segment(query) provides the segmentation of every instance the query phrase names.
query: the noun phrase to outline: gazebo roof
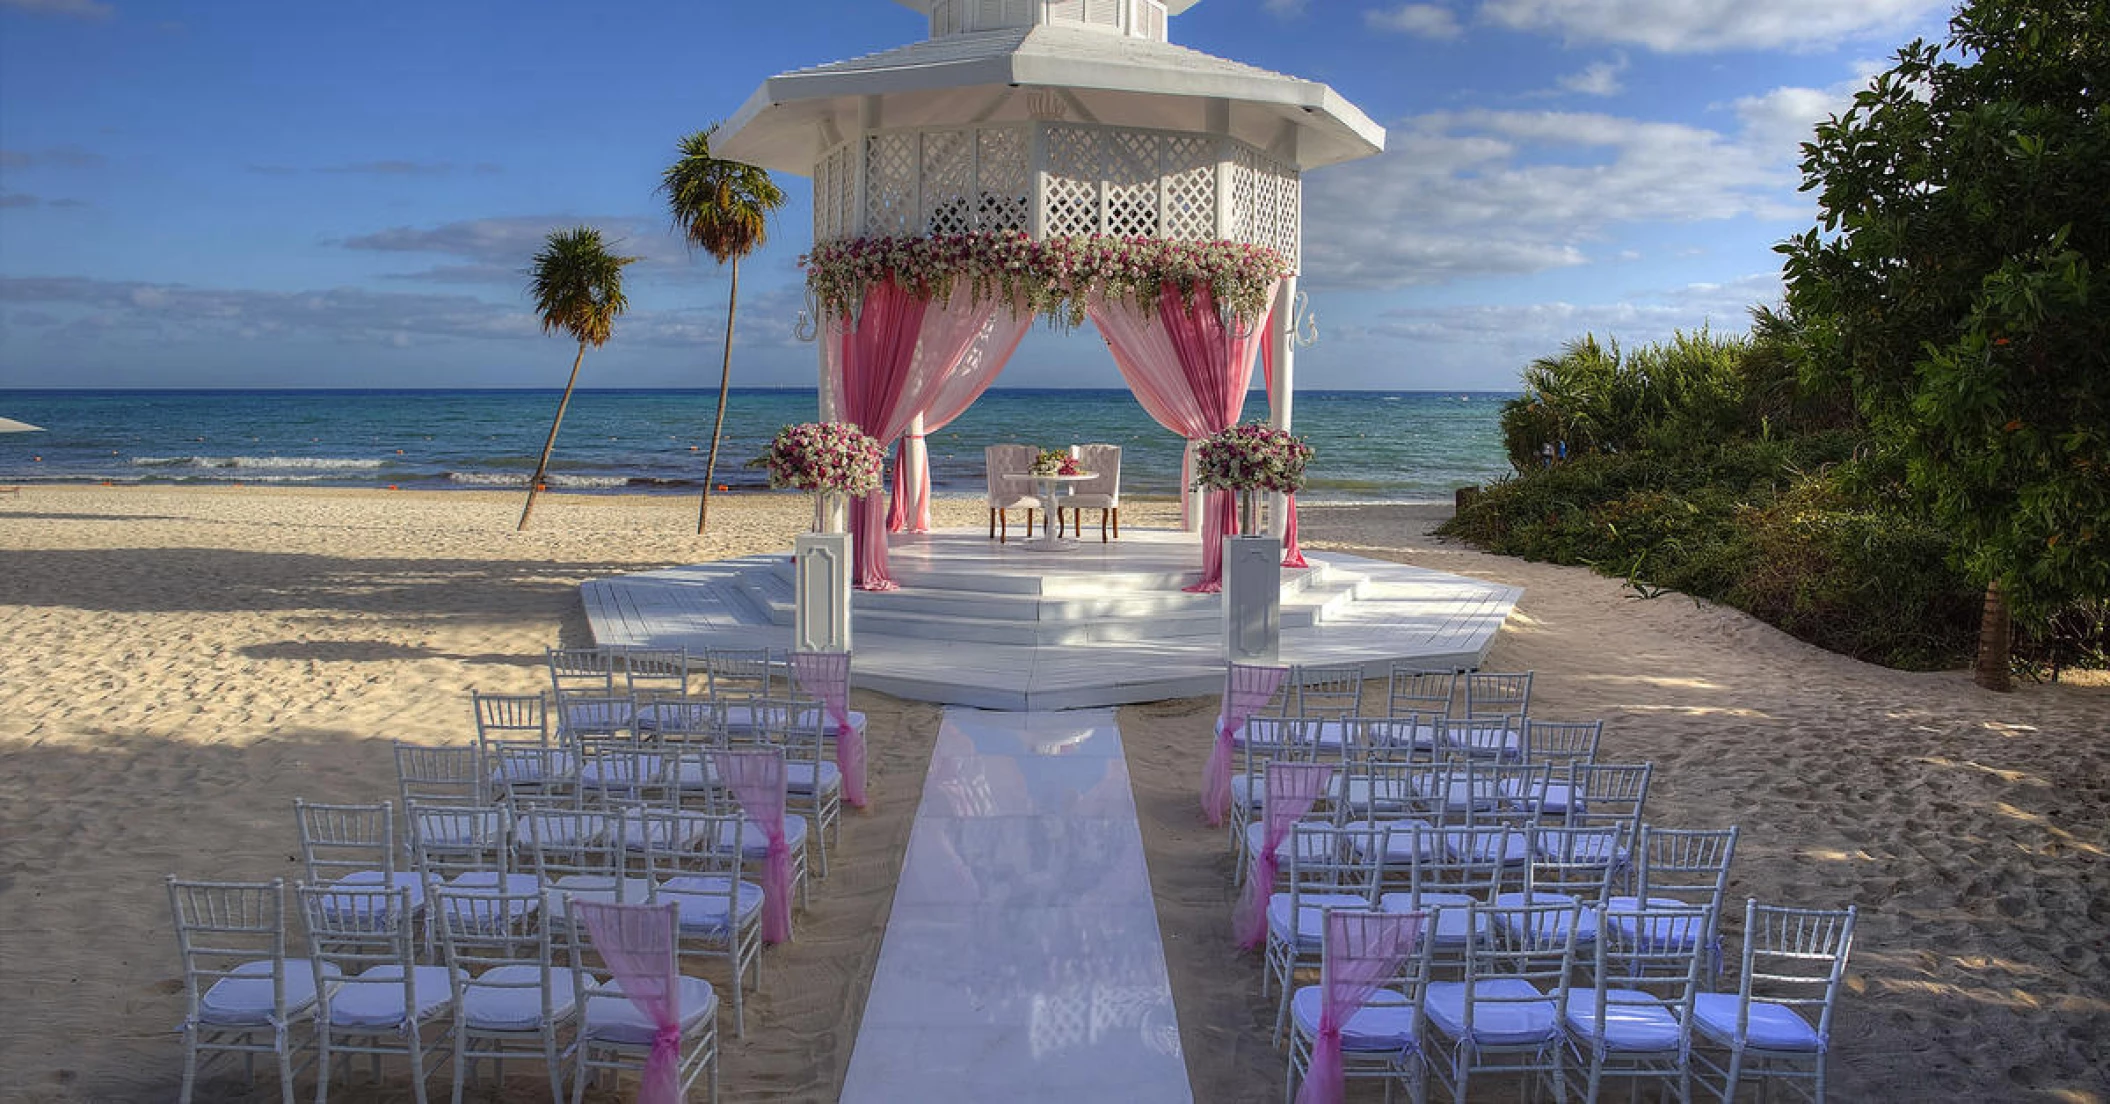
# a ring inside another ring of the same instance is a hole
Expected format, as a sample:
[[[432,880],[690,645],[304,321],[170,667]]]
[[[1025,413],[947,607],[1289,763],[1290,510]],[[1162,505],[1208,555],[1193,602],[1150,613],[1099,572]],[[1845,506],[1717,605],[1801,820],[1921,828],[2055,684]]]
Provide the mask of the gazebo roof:
[[[1216,114],[1233,136],[1305,171],[1382,152],[1385,131],[1330,87],[1163,42],[1059,25],[1043,25],[948,35],[861,57],[780,74],[765,81],[713,142],[719,155],[774,170],[808,176],[827,149],[859,128],[867,98],[880,97],[880,126],[887,129],[1025,120],[1053,93],[1067,118],[1116,126],[1207,133]],[[896,0],[922,11],[924,0]],[[1166,5],[1176,13],[1198,0]]]

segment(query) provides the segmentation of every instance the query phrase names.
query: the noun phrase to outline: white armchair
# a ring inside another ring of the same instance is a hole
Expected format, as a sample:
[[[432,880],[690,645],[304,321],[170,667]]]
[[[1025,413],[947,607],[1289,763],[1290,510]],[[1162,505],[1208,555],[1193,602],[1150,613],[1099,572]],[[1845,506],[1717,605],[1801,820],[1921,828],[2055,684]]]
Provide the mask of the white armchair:
[[[1027,481],[1005,477],[1030,473],[1039,451],[1033,446],[1016,444],[989,445],[985,449],[985,465],[987,480],[987,503],[990,513],[990,537],[1002,542],[1008,537],[1008,510],[1023,509],[1027,510],[1026,537],[1032,536],[1034,514],[1042,505],[1039,498],[1030,492],[1031,484]]]
[[[1078,447],[1079,464],[1084,470],[1093,474],[1093,478],[1072,484],[1072,492],[1062,504],[1072,512],[1068,531],[1081,537],[1081,511],[1085,508],[1096,508],[1100,510],[1102,544],[1108,540],[1108,522],[1111,517],[1113,539],[1119,538],[1119,518],[1121,446],[1112,444],[1085,444]],[[1058,532],[1063,527],[1058,516]]]

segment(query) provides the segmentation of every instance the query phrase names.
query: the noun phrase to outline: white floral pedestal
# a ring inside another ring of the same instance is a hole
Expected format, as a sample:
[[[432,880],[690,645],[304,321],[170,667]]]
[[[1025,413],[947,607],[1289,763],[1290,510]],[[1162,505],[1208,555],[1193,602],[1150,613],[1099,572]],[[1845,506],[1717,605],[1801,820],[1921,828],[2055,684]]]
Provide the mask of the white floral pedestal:
[[[824,494],[816,496],[816,525],[827,530],[796,535],[794,545],[795,606],[791,648],[800,651],[851,651],[851,534],[842,531],[840,495]]]
[[[1224,547],[1223,572],[1223,598],[1225,654],[1228,663],[1271,665],[1278,662],[1281,636],[1281,577],[1282,543],[1276,536],[1256,535],[1227,537]]]

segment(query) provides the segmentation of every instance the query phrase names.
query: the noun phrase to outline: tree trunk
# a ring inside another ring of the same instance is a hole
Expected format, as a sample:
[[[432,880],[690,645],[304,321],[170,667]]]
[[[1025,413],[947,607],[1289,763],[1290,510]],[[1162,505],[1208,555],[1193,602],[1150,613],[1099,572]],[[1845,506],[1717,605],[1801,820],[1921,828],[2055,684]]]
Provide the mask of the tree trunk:
[[[1984,600],[1976,661],[1974,667],[1974,682],[1981,687],[1998,692],[2011,692],[2011,621],[2009,608],[2000,583],[1997,579],[1989,583]]]
[[[712,489],[729,391],[729,378],[738,285],[739,257],[734,255],[731,262],[728,317],[721,374],[721,385],[711,444],[707,458],[706,474],[699,509],[697,534],[702,535],[706,530],[709,500]]]
[[[527,527],[535,502],[536,495],[541,486],[554,445],[579,372],[587,342],[582,340],[550,432],[536,469],[529,482],[527,500],[515,531],[524,531]]]

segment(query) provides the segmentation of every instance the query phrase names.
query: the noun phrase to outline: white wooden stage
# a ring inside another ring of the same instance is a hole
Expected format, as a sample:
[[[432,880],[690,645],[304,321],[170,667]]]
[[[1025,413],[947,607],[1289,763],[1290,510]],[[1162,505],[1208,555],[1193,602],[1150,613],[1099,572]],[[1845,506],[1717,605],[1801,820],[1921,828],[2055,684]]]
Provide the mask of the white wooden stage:
[[[1055,710],[1219,694],[1223,676],[1220,596],[1184,593],[1198,577],[1199,537],[1179,531],[1129,529],[1117,541],[1101,544],[1093,531],[1066,552],[1038,551],[1017,540],[1001,545],[976,529],[892,536],[889,568],[902,589],[852,595],[854,685],[908,699],[1009,710]],[[1281,662],[1311,664],[1362,664],[1370,675],[1383,675],[1396,660],[1441,669],[1477,667],[1521,593],[1520,589],[1401,564],[1306,550],[1309,569],[1284,569]],[[590,581],[581,588],[596,644],[658,647],[788,647],[794,590],[789,553],[746,557]]]

